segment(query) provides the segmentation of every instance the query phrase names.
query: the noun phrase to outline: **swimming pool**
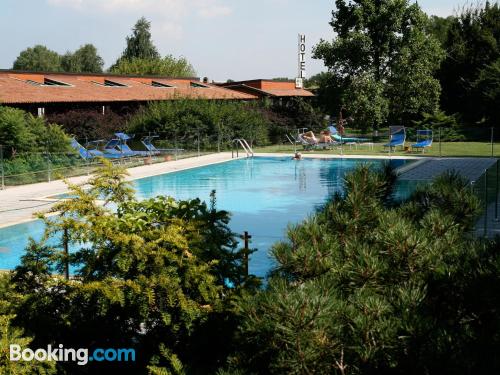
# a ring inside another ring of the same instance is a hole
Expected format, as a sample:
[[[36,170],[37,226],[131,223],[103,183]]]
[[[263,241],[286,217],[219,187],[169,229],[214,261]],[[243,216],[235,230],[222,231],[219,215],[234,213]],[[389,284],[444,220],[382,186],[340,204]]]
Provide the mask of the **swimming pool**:
[[[211,190],[216,190],[217,208],[232,212],[230,227],[236,233],[247,231],[252,235],[251,247],[259,249],[251,257],[249,271],[258,276],[265,276],[272,266],[272,261],[267,252],[274,243],[283,238],[288,224],[301,221],[323,204],[333,194],[342,190],[343,175],[360,163],[371,163],[380,167],[384,161],[377,159],[306,159],[295,161],[288,158],[255,157],[248,159],[239,159],[218,164],[145,178],[134,181],[137,197],[141,199],[159,195],[169,195],[179,199],[198,198],[208,201]],[[0,229],[0,269],[12,269],[19,263],[30,236],[38,240],[43,232],[43,224],[40,220]],[[397,167],[407,163],[402,159],[392,159],[391,164]],[[405,195],[406,191],[400,190],[399,194]]]

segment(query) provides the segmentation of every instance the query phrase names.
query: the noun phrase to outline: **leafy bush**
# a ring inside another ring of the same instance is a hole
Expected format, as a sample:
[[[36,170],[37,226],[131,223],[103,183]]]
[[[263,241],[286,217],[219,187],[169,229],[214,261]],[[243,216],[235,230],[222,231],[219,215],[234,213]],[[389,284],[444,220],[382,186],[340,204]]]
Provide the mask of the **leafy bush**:
[[[0,107],[0,143],[4,148],[4,156],[8,158],[19,153],[28,152],[59,152],[63,153],[72,151],[69,139],[60,126],[47,123],[45,119],[38,117],[32,115],[19,109],[7,107]]]
[[[162,373],[211,373],[223,359],[219,356],[227,350],[224,346],[231,337],[231,313],[228,306],[233,296],[246,288],[247,282],[255,280],[243,276],[243,252],[237,249],[237,241],[228,226],[229,212],[216,210],[214,194],[210,206],[198,200],[177,201],[168,197],[158,197],[141,201],[135,199],[129,183],[124,181],[125,169],[113,167],[109,161],[103,161],[104,165],[86,186],[69,186],[75,199],[59,201],[50,211],[58,215],[43,218],[46,224],[46,238],[60,239],[62,231],[67,230],[69,243],[73,249],[69,256],[64,253],[62,241],[31,243],[13,275],[13,289],[23,297],[14,310],[17,315],[15,323],[34,336],[33,347],[43,347],[49,344],[62,344],[66,347],[133,347],[138,354],[135,362],[96,363],[89,362],[84,372],[129,374]],[[70,280],[52,275],[53,270],[63,273],[68,266],[74,267],[77,276]],[[78,373],[82,369],[71,362],[57,364],[62,373]],[[208,342],[207,332],[215,333]],[[202,340],[208,345],[198,345]]]
[[[89,141],[99,139],[106,139],[111,137],[116,131],[124,131],[128,115],[121,115],[109,110],[103,114],[99,111],[95,110],[71,110],[63,113],[51,114],[46,117],[51,121],[61,125],[66,132],[75,136],[81,140],[88,139]]]
[[[265,145],[268,141],[268,131],[269,123],[258,109],[257,104],[236,102],[184,99],[161,102],[154,102],[143,108],[130,119],[128,128],[131,133],[164,133],[168,139],[166,146],[181,146],[185,148],[193,148],[196,143],[199,135],[202,147],[215,149],[218,145],[222,147],[230,146],[231,140],[238,137],[247,139],[248,142],[254,145]]]
[[[446,115],[443,111],[439,111],[432,114],[424,113],[423,118],[419,121],[414,121],[413,124],[415,129],[429,129],[433,130],[434,134],[434,140],[438,140],[438,134],[440,128],[441,130],[441,141],[455,142],[456,141],[465,141],[465,136],[459,133],[459,126],[456,113],[455,115]]]

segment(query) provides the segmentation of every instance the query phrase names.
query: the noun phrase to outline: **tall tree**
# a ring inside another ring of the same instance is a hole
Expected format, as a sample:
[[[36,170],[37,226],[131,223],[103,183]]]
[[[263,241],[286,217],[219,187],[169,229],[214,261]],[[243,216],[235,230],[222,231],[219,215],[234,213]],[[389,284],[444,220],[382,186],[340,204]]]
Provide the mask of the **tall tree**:
[[[353,1],[337,0],[330,24],[337,37],[331,42],[322,40],[314,49],[314,57],[323,60],[330,72],[338,77],[337,81],[342,82],[344,88],[349,88],[357,78],[371,76],[377,85],[384,85],[384,94],[391,101],[389,119],[396,121],[405,121],[417,115],[419,111],[426,110],[431,112],[436,109],[439,97],[439,84],[431,78],[443,56],[438,41],[427,32],[427,18],[417,4],[412,4],[407,0],[357,0]],[[347,110],[359,113],[366,109],[363,107],[350,109],[350,104],[344,99]],[[399,103],[392,105],[392,101],[398,97]],[[401,79],[406,79],[405,84],[401,84]],[[375,126],[380,125],[381,118]],[[378,113],[384,112],[379,108]],[[406,84],[411,81],[411,85]]]
[[[151,37],[150,29],[151,25],[143,16],[136,23],[132,31],[132,35],[126,37],[126,42],[127,44],[125,49],[122,54],[121,59],[131,59],[135,58],[144,59],[157,59],[162,58],[153,43]]]
[[[460,113],[467,122],[482,122],[486,115],[481,109],[484,105],[482,93],[476,90],[474,83],[479,77],[482,70],[500,57],[500,5],[496,2],[493,6],[488,1],[484,5],[464,8],[459,16],[454,19],[450,27],[445,45],[447,55],[440,69],[439,76],[443,88],[442,103],[444,109],[450,113]]]
[[[73,53],[68,52],[62,57],[61,62],[63,70],[67,72],[98,73],[102,73],[104,64],[104,60],[98,55],[97,48],[91,44],[87,44],[81,47]]]
[[[61,57],[57,52],[50,50],[45,46],[41,45],[37,45],[21,52],[14,62],[13,67],[14,70],[42,71],[57,72],[62,70],[61,63]]]

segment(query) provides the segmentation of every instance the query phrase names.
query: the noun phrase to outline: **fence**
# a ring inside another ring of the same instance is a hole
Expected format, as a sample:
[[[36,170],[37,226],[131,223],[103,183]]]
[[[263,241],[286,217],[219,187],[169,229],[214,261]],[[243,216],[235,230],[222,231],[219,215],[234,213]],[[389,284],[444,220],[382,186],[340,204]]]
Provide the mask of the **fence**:
[[[93,173],[101,164],[99,158],[92,158],[92,151],[97,150],[102,151],[105,143],[101,141],[90,142],[86,139],[76,139],[87,151],[82,151],[83,157],[76,152],[57,152],[49,151],[49,147],[44,151],[25,153],[14,153],[13,157],[5,158],[5,148],[0,145],[0,188],[4,189],[5,187],[39,182],[48,182],[52,180]],[[113,163],[122,165],[128,168],[138,166],[198,156],[218,151],[230,150],[230,143],[220,141],[220,143],[214,142],[214,139],[208,139],[198,136],[193,139],[181,139],[161,137],[154,138],[154,149],[149,151],[136,135],[136,138],[127,143],[130,148],[140,152],[136,153],[115,149],[114,155],[105,154]]]
[[[386,147],[390,140],[388,128],[367,134],[357,132],[348,130],[342,141],[329,145],[320,145],[307,148],[314,152],[342,155],[350,155],[357,154],[366,155],[411,156],[454,157],[500,157],[500,129],[490,128],[482,128],[451,130],[447,128],[437,128],[432,130],[432,144],[428,147],[419,148],[412,146],[423,139],[418,136],[416,129],[406,128],[406,138],[404,144],[393,147]],[[271,147],[257,148],[256,151],[279,152],[287,152],[302,151],[305,147],[299,142],[293,142],[297,137],[297,129],[283,136],[280,143]]]
[[[476,229],[475,234],[480,236],[489,237],[493,237],[500,234],[500,204],[499,200],[500,186],[500,162],[498,159],[493,166],[484,170],[484,172],[478,180],[470,182],[471,189],[481,201],[482,215],[476,224]]]

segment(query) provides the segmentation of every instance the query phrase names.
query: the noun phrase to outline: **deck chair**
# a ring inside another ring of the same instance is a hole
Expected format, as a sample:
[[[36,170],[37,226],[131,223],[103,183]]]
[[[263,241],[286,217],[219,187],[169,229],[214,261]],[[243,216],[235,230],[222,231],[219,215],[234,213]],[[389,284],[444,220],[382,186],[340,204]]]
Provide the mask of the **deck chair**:
[[[303,146],[305,150],[320,149],[327,149],[332,147],[338,144],[337,142],[319,142],[316,138],[313,140],[304,137],[303,134],[298,134],[297,141]]]
[[[371,141],[367,138],[349,137],[345,137],[339,134],[335,126],[331,125],[328,128],[331,134],[332,139],[340,143],[352,143],[350,142],[358,143]]]
[[[385,144],[384,143],[384,147],[388,147],[392,150],[394,148],[398,146],[402,146],[404,148],[406,137],[406,131],[404,126],[390,126],[390,132],[389,134],[390,138],[389,143]]]
[[[152,152],[148,151],[140,151],[132,150],[125,141],[132,139],[132,137],[127,134],[122,132],[117,132],[119,133],[115,133],[115,134],[120,141],[117,145],[118,150],[122,152],[131,155],[129,154],[136,156],[150,156]]]
[[[431,130],[417,130],[417,141],[416,143],[411,145],[412,149],[417,149],[415,150],[421,149],[423,154],[425,150],[425,148],[430,147],[432,146],[433,138],[433,131]]]
[[[98,157],[103,157],[104,155],[101,151],[97,150],[92,150],[87,148],[83,146],[74,138],[72,138],[71,142],[71,146],[78,152],[79,156],[86,160],[92,159]]]
[[[105,155],[112,155],[116,157],[131,157],[136,155],[132,152],[127,152],[123,150],[121,150],[117,148],[118,146],[121,142],[121,140],[117,138],[113,138],[106,143],[103,150]]]

